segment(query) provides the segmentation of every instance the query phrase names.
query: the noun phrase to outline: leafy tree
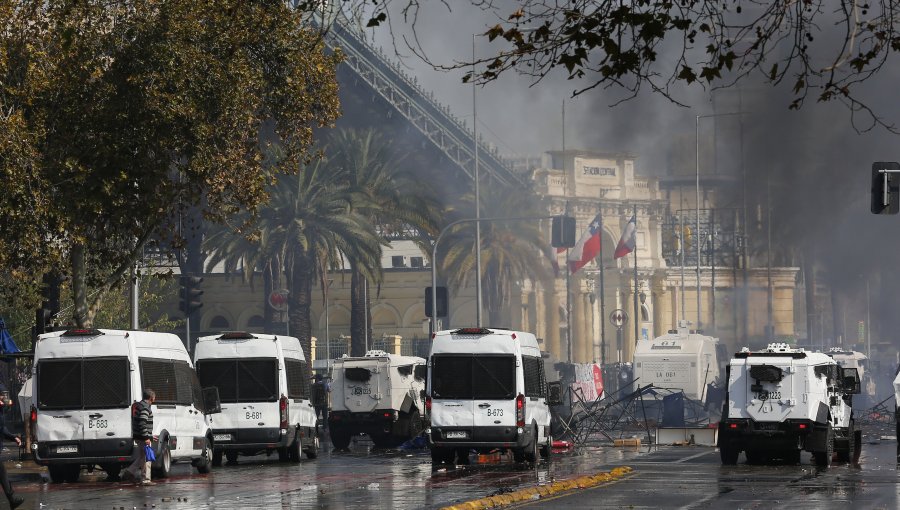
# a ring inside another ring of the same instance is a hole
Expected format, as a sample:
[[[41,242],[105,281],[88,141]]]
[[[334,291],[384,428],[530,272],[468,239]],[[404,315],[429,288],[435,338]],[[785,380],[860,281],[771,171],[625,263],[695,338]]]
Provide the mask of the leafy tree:
[[[508,319],[502,313],[509,310],[509,302],[515,283],[527,279],[536,280],[552,286],[552,276],[548,270],[544,255],[549,249],[545,234],[541,231],[538,220],[495,221],[481,221],[481,269],[483,301],[491,325],[504,325]],[[439,262],[442,274],[447,275],[448,283],[455,288],[471,285],[476,273],[475,222],[466,222],[451,228],[446,240],[442,239],[441,246],[448,246],[445,257]],[[546,212],[539,207],[539,198],[528,196],[526,192],[509,193],[500,186],[488,186],[482,185],[480,191],[482,218],[520,218],[545,216]],[[474,194],[468,197],[468,204],[474,203]]]
[[[318,33],[308,29],[302,13],[277,0],[246,2],[235,0],[0,0],[0,165],[12,197],[0,204],[0,262],[6,270],[40,275],[41,265],[67,259],[72,283],[75,323],[88,326],[94,319],[104,294],[118,284],[145,244],[155,239],[178,249],[183,235],[177,228],[181,211],[200,204],[207,216],[217,219],[237,210],[252,210],[266,198],[266,187],[279,173],[292,173],[309,158],[313,126],[330,124],[339,113],[334,69],[341,55],[326,53]],[[283,155],[274,166],[265,166],[264,150],[277,142]]]
[[[426,183],[421,182],[409,168],[404,167],[396,149],[396,143],[379,135],[372,129],[364,130],[340,129],[332,135],[328,151],[329,165],[337,174],[339,179],[345,180],[351,189],[367,199],[366,204],[354,204],[355,211],[364,216],[384,233],[406,230],[415,232],[421,245],[425,246],[430,238],[435,236],[438,230],[439,212],[436,199]],[[363,292],[363,285],[380,283],[382,276],[380,253],[363,253],[364,259],[350,258],[351,282],[351,355],[358,356],[364,354],[366,341],[372,334],[370,315],[370,292]]]

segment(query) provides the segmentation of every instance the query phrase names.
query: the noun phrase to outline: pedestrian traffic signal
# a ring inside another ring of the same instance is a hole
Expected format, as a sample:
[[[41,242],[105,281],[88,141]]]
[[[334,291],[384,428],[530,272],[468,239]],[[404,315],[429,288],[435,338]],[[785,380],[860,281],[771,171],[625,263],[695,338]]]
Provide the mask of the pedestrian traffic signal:
[[[436,312],[438,317],[446,317],[448,314],[448,297],[447,288],[439,285],[436,289],[436,296],[437,300],[436,305]],[[425,309],[426,317],[432,317],[432,287],[427,287],[425,291]]]
[[[555,248],[570,248],[575,246],[576,242],[576,226],[574,217],[563,215],[557,215],[552,218],[551,233],[551,246]]]
[[[876,162],[872,164],[871,181],[871,212],[874,214],[897,214],[900,209],[900,163],[894,162]]]
[[[201,277],[186,275],[180,276],[180,288],[179,292],[180,300],[179,309],[186,315],[190,315],[200,309],[204,304],[199,300],[205,291],[199,288],[204,279]]]

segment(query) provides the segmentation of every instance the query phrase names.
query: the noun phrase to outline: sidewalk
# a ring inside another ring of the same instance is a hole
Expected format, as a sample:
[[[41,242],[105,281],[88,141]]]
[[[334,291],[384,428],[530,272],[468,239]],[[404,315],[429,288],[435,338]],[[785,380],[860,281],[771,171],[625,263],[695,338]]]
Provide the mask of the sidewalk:
[[[19,448],[13,447],[4,446],[0,452],[0,459],[4,464],[11,482],[14,483],[18,482],[27,483],[34,482],[38,483],[49,480],[49,475],[46,467],[37,465],[34,461],[29,458],[25,460],[20,460]]]

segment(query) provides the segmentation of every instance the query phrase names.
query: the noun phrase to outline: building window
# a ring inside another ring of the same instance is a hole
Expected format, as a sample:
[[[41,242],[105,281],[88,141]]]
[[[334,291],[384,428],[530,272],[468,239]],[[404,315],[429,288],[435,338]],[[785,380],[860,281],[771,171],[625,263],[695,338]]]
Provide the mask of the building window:
[[[393,268],[401,268],[406,267],[405,261],[403,256],[392,256],[391,259]]]
[[[254,328],[262,328],[266,325],[263,317],[259,315],[251,316],[247,322],[247,329]]]
[[[420,256],[415,256],[410,258],[410,263],[411,267],[416,268],[423,268],[424,266],[424,258]]]
[[[230,325],[228,320],[224,316],[218,315],[210,320],[209,328],[215,330],[227,330]]]

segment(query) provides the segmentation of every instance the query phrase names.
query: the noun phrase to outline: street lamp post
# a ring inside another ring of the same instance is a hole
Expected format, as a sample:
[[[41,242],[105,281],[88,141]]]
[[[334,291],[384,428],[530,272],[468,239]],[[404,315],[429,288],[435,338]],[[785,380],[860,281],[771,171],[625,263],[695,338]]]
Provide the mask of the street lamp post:
[[[482,325],[482,289],[481,274],[480,211],[480,187],[479,164],[477,120],[475,66],[475,50],[476,34],[472,34],[472,55],[473,59],[472,80],[473,127],[474,174],[475,183],[476,241],[476,324],[480,328]]]
[[[700,152],[699,135],[700,119],[705,118],[738,115],[742,115],[743,112],[729,112],[727,113],[701,115],[697,115],[695,119],[695,129],[696,171],[695,191],[696,193],[696,219],[695,223],[696,231],[695,236],[699,236],[700,224]],[[702,287],[700,279],[701,275],[700,258],[700,244],[699,239],[696,239],[696,255],[697,259],[696,264],[697,292],[697,329],[701,329],[701,291]]]

